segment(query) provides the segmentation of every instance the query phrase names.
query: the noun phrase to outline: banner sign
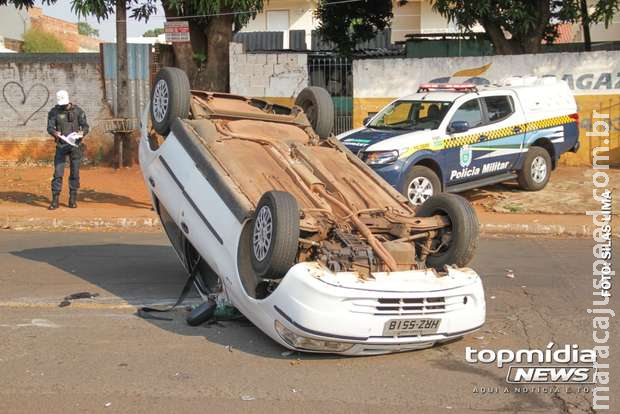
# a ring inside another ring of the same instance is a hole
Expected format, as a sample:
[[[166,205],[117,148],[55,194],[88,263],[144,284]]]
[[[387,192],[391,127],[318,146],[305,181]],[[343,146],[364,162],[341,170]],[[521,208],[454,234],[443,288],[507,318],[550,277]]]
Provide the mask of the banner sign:
[[[168,42],[190,42],[190,32],[189,25],[188,21],[173,21],[171,22],[165,22],[164,24],[165,40]]]

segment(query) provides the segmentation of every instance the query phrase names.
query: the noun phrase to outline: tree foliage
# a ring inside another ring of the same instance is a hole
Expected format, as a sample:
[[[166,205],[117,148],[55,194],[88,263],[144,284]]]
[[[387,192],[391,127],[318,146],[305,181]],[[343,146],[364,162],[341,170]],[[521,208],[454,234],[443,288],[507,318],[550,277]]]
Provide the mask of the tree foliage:
[[[99,35],[99,30],[94,28],[91,25],[86,22],[78,22],[77,27],[78,25],[78,32],[79,34],[91,37],[98,37]]]
[[[150,29],[144,32],[143,37],[156,37],[164,33],[164,28],[153,28],[155,29]]]
[[[66,48],[58,38],[52,34],[35,28],[32,28],[24,33],[23,38],[23,51],[26,53],[53,53],[66,52]]]
[[[339,52],[349,56],[355,48],[356,43],[369,40],[376,36],[378,32],[382,31],[389,27],[393,16],[391,0],[366,0],[344,3],[339,0],[320,0],[315,15],[319,21],[318,32],[322,39],[334,43]],[[399,4],[404,4],[407,0],[402,0]]]
[[[434,10],[467,31],[480,24],[489,36],[499,54],[534,53],[539,51],[543,41],[552,42],[558,35],[558,25],[562,23],[572,23],[580,21],[584,18],[580,5],[580,0],[561,1],[553,0],[431,0]],[[593,5],[594,10],[588,14],[589,22],[609,24],[618,10],[618,0],[600,0]]]

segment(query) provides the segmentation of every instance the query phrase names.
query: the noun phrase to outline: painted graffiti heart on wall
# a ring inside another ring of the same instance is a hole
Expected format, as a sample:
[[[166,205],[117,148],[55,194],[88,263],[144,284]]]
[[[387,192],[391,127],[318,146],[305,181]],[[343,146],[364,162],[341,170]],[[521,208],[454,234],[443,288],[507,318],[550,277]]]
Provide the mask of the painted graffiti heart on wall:
[[[50,97],[49,89],[43,83],[34,83],[27,90],[21,83],[14,81],[8,81],[2,88],[2,98],[11,109],[17,116],[20,121],[16,126],[24,126],[38,113],[47,105]]]

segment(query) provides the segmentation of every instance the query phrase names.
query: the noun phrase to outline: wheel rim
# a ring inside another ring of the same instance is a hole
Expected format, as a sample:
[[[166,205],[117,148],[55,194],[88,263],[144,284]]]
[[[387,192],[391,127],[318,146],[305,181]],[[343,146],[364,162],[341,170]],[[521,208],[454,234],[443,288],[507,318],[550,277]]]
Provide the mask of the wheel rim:
[[[152,107],[153,105],[153,115],[154,119],[158,122],[162,122],[166,115],[168,109],[169,101],[169,93],[167,84],[164,79],[160,79],[157,83],[154,89]]]
[[[542,156],[538,156],[534,158],[531,167],[531,177],[536,183],[540,183],[544,181],[547,175],[547,164],[545,160]]]
[[[255,257],[259,261],[263,261],[267,255],[271,244],[273,224],[273,221],[271,211],[268,206],[263,206],[259,211],[255,222],[253,234],[253,248]]]
[[[427,200],[432,196],[434,191],[433,186],[431,182],[428,178],[424,177],[416,177],[410,182],[408,189],[408,197],[410,201],[413,205],[419,205],[423,203]]]

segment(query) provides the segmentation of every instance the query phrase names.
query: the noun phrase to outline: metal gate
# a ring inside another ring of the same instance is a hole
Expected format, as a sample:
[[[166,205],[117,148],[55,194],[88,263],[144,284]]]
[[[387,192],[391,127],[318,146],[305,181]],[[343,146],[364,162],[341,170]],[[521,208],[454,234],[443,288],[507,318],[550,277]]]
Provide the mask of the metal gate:
[[[310,86],[317,86],[325,88],[331,95],[334,103],[335,119],[334,130],[334,134],[338,134],[352,129],[353,102],[352,65],[351,60],[347,58],[330,55],[308,55],[309,82]]]

